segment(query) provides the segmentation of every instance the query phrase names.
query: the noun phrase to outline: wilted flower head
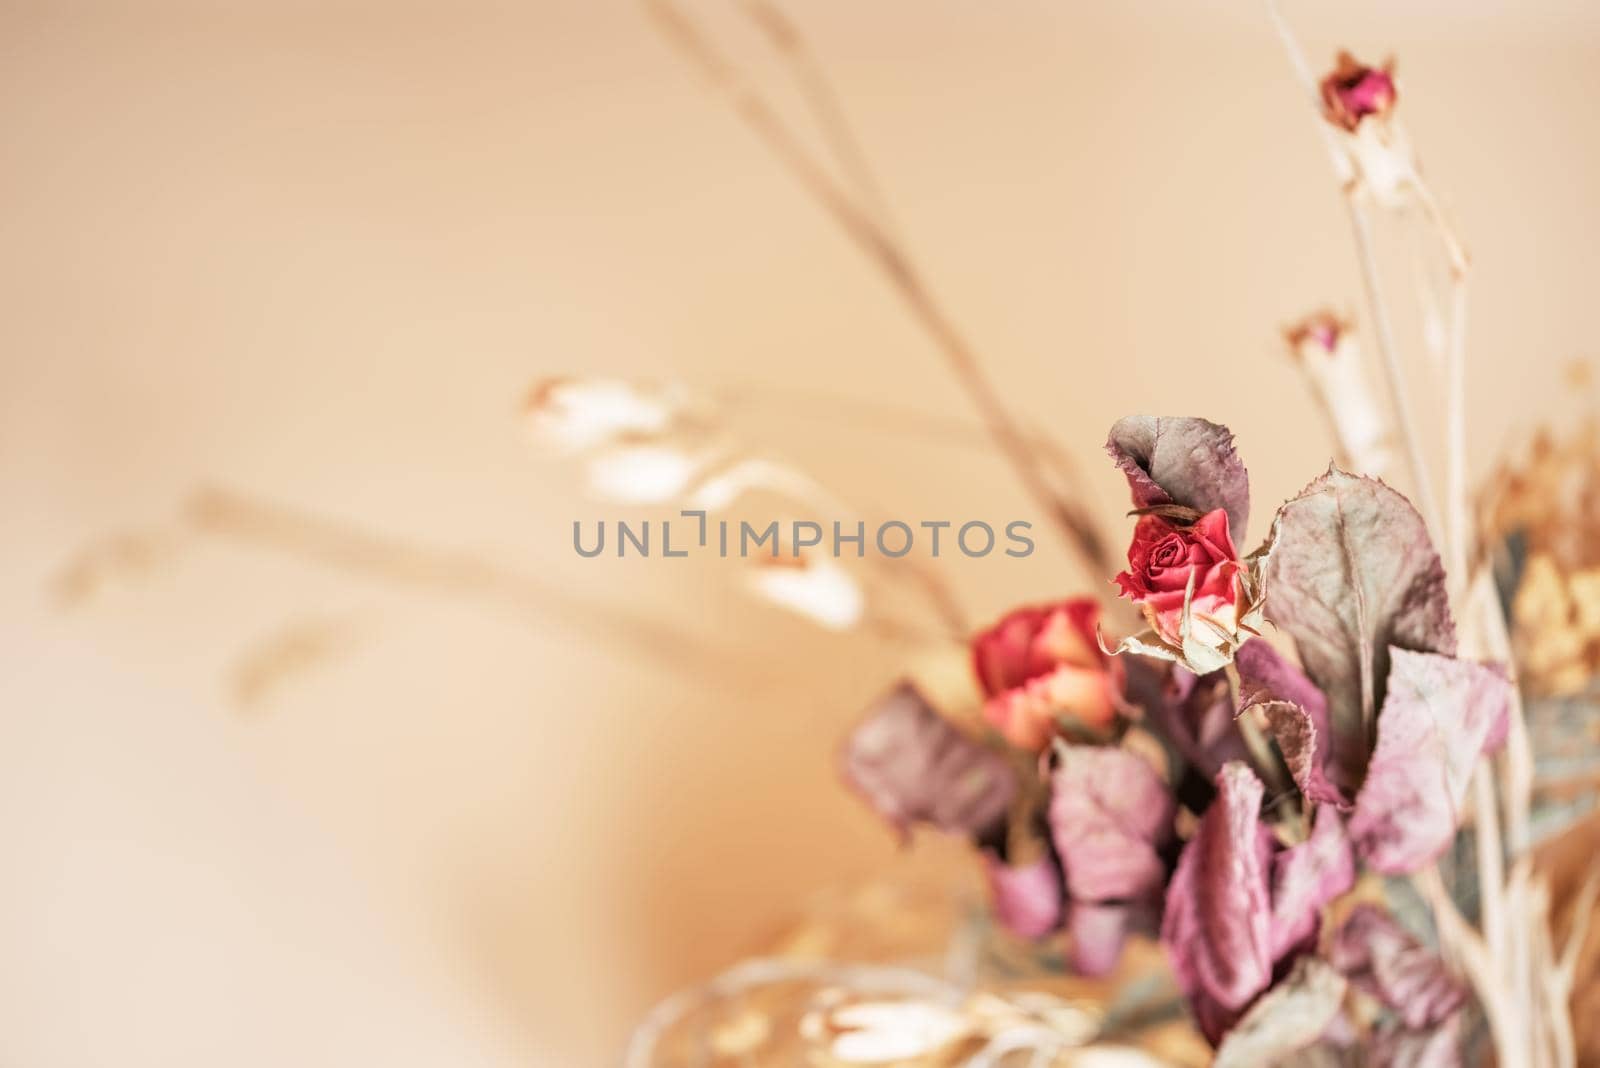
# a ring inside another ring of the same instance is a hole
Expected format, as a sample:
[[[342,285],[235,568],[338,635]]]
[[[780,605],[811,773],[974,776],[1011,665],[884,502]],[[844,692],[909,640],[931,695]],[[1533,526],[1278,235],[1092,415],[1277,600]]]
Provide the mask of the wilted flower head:
[[[1286,329],[1284,333],[1292,351],[1302,359],[1310,360],[1320,356],[1334,356],[1349,334],[1351,323],[1329,310],[1320,310],[1312,313]]]
[[[1369,67],[1359,62],[1348,52],[1341,52],[1337,58],[1335,68],[1322,80],[1320,88],[1326,116],[1330,121],[1348,131],[1354,132],[1363,120],[1371,116],[1382,118],[1388,115],[1397,100],[1392,61],[1381,68]]]
[[[865,596],[859,584],[846,570],[827,557],[808,553],[797,558],[759,556],[754,558],[748,581],[751,588],[759,596],[805,617],[818,625],[835,630],[848,629],[860,621],[865,610]]]
[[[540,381],[530,390],[525,409],[531,428],[541,439],[565,452],[578,452],[632,437],[660,434],[668,428],[684,409],[685,399],[679,390],[669,387],[651,387],[618,380],[553,378]]]
[[[1349,321],[1326,309],[1312,313],[1283,332],[1290,351],[1298,362],[1328,420],[1341,452],[1340,461],[1365,475],[1380,476],[1391,466],[1393,455],[1386,420],[1368,381],[1355,330]]]
[[[1015,746],[1034,751],[1042,749],[1065,726],[1096,734],[1111,724],[1121,699],[1123,666],[1101,650],[1097,637],[1100,606],[1091,598],[1076,598],[1051,605],[1016,609],[972,641],[974,671],[986,697],[985,718]]]

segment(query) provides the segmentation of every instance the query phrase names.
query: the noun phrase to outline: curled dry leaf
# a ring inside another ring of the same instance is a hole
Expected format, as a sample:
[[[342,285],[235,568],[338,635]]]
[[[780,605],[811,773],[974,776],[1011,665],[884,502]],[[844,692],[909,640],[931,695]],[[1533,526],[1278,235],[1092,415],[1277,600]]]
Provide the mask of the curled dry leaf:
[[[1255,774],[1242,763],[1228,764],[1217,777],[1218,794],[1181,855],[1167,895],[1161,938],[1176,976],[1204,1033],[1215,1045],[1271,984],[1283,962],[1297,958],[1313,945],[1323,907],[1352,887],[1355,869],[1338,813],[1330,808],[1320,811],[1312,835],[1306,842],[1284,849],[1258,814],[1265,788]]]
[[[1271,904],[1268,880],[1273,838],[1258,816],[1264,791],[1261,781],[1242,763],[1228,763],[1217,776],[1218,795],[1201,819],[1195,835],[1184,848],[1167,893],[1161,939],[1178,982],[1207,1038],[1215,1044],[1271,981]]]
[[[904,683],[872,706],[864,720],[846,737],[842,754],[842,776],[865,801],[904,835],[913,824],[925,824],[945,832],[985,839],[1002,827],[1017,789],[1016,776],[1003,756],[960,731],[930,706],[913,686]]]
[[[1220,508],[1227,512],[1229,527],[1236,538],[1244,538],[1249,512],[1248,475],[1234,448],[1232,433],[1225,427],[1194,417],[1129,416],[1118,421],[1111,429],[1106,448],[1127,478],[1135,506],[1141,509],[1174,503],[1204,513]]]
[[[1378,740],[1348,828],[1360,857],[1375,870],[1388,874],[1412,873],[1437,858],[1450,843],[1460,822],[1463,803],[1478,759],[1504,742],[1509,720],[1511,685],[1504,671],[1497,667],[1394,647],[1388,691],[1378,723]]]

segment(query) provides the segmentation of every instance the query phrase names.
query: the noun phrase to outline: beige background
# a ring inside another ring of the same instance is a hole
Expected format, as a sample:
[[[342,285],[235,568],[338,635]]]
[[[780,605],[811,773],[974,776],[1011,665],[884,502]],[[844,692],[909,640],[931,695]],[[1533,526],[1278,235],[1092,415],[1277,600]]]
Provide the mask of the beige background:
[[[895,672],[900,653],[868,640],[823,635],[742,597],[716,568],[573,558],[568,523],[600,512],[579,498],[573,472],[530,449],[515,416],[522,390],[538,375],[599,372],[756,387],[737,417],[742,434],[882,512],[1005,519],[1027,514],[1007,472],[983,450],[913,435],[834,401],[845,398],[966,420],[966,406],[878,279],[650,29],[635,5],[604,3],[0,3],[0,789],[0,1062],[27,1066],[604,1064],[650,999],[745,952],[811,889],[889,866],[949,863],[936,849],[897,859],[891,840],[831,779],[839,732]],[[1255,2],[815,1],[794,7],[838,83],[915,248],[1021,411],[1055,429],[1089,468],[1102,506],[1121,507],[1096,448],[1112,418],[1132,410],[1205,414],[1235,427],[1263,509],[1317,473],[1328,455],[1274,330],[1316,303],[1354,307],[1357,286],[1342,216],[1308,117]],[[1577,1],[1354,3],[1295,11],[1319,63],[1339,44],[1401,55],[1405,116],[1478,259],[1472,352],[1475,470],[1538,420],[1571,416],[1563,364],[1594,353],[1600,9]],[[224,485],[420,542],[472,552],[535,577],[537,604],[499,604],[385,583],[215,539],[184,539],[71,612],[52,604],[49,581],[85,543],[120,530],[169,531],[183,497],[201,483]],[[308,619],[337,629],[339,653],[243,711],[229,698],[229,672],[252,647]],[[949,565],[976,614],[1084,586],[1052,547],[1027,560]],[[592,623],[617,610],[672,628],[688,643],[643,649]],[[731,45],[773,74],[755,41],[721,18]],[[1389,242],[1390,274],[1406,287],[1405,244]]]

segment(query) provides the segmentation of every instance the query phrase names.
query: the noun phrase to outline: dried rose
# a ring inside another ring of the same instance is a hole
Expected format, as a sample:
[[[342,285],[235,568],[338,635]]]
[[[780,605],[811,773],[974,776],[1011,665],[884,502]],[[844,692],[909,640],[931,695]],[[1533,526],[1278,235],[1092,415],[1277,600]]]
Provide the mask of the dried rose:
[[[1369,67],[1359,62],[1349,52],[1341,52],[1336,59],[1336,66],[1322,81],[1320,88],[1326,116],[1330,121],[1348,131],[1355,131],[1363,120],[1371,116],[1386,117],[1396,103],[1396,90],[1391,63],[1382,68]]]
[[[1150,513],[1139,518],[1128,553],[1129,569],[1114,577],[1123,596],[1139,604],[1159,648],[1151,650],[1143,640],[1124,642],[1125,648],[1182,661],[1198,674],[1210,673],[1231,661],[1234,650],[1253,632],[1260,611],[1252,565],[1240,559],[1230,536],[1227,512],[1218,509],[1202,515],[1189,524]]]
[[[1124,673],[1121,663],[1100,650],[1097,635],[1100,606],[1090,598],[1075,598],[1052,605],[1016,609],[972,641],[973,668],[986,697],[984,716],[1011,744],[1032,751],[1042,750],[1064,725],[1098,733],[1110,725],[1121,702]]]
[[[1394,115],[1397,95],[1392,62],[1379,69],[1357,62],[1349,53],[1340,53],[1334,68],[1320,83],[1324,117],[1337,132],[1337,138],[1344,151],[1345,176],[1358,180],[1361,188],[1373,194],[1381,203],[1398,206],[1417,177],[1415,162],[1405,133]]]

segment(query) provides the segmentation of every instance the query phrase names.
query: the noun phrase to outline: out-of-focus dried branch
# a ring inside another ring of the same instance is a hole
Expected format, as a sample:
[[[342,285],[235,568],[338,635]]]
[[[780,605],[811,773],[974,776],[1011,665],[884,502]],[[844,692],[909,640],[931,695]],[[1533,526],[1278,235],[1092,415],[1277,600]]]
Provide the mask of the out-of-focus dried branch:
[[[326,666],[353,647],[359,639],[360,629],[352,620],[326,617],[309,617],[295,620],[247,647],[236,660],[230,672],[231,694],[237,705],[246,710],[257,709],[277,693],[281,686],[317,668]]]
[[[971,347],[933,295],[922,274],[906,251],[860,202],[838,184],[800,142],[778,112],[711,40],[700,24],[673,0],[642,0],[666,38],[725,96],[737,115],[851,239],[881,269],[911,313],[936,344],[951,371],[976,406],[991,437],[1013,467],[1024,486],[1061,533],[1068,546],[1097,574],[1109,573],[1112,566],[1090,516],[1055,490],[1042,467],[1042,458],[1035,453]]]

